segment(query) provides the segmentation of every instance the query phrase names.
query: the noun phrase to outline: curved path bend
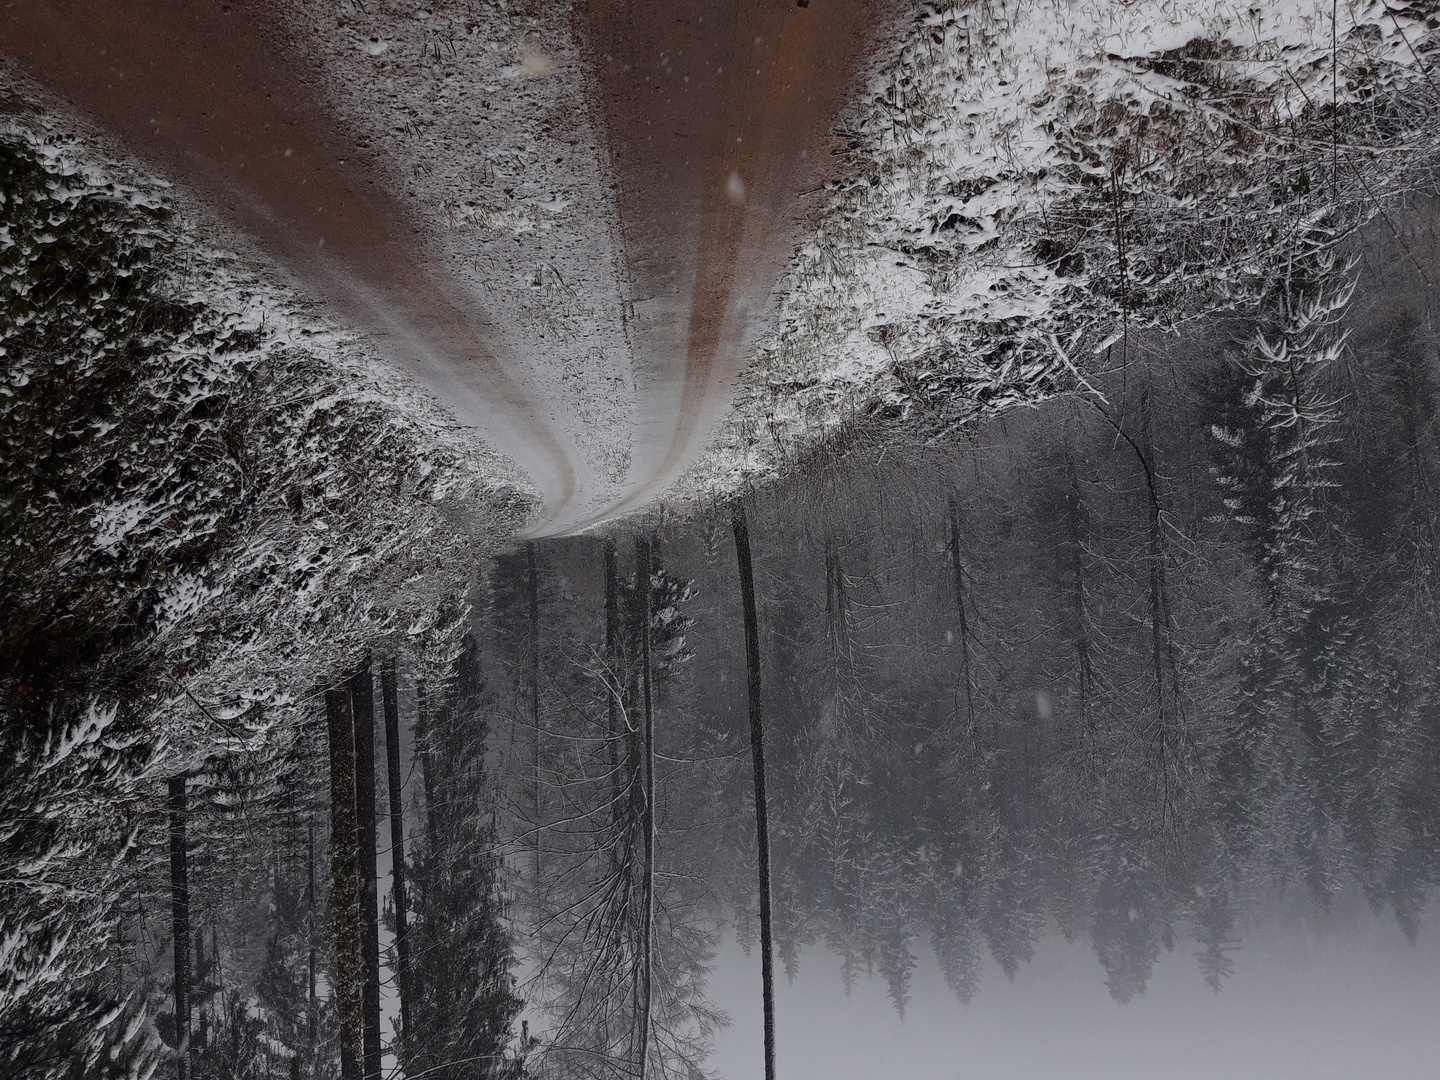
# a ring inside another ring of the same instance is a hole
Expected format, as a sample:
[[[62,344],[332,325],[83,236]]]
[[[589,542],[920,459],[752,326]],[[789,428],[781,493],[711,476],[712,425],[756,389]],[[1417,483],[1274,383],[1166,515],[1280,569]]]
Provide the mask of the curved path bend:
[[[137,155],[195,192],[305,289],[329,303],[337,319],[375,334],[380,350],[431,389],[454,414],[527,471],[546,501],[531,535],[559,535],[594,525],[656,497],[697,458],[769,313],[769,298],[802,232],[801,194],[819,186],[829,165],[830,129],[854,86],[881,13],[878,0],[588,0],[572,16],[593,73],[596,118],[608,139],[624,264],[621,289],[636,389],[630,473],[597,513],[595,471],[528,384],[522,362],[507,355],[474,288],[427,252],[423,234],[325,110],[319,91],[290,53],[275,45],[264,5],[218,0],[12,0],[0,9],[0,51],[109,131]]]

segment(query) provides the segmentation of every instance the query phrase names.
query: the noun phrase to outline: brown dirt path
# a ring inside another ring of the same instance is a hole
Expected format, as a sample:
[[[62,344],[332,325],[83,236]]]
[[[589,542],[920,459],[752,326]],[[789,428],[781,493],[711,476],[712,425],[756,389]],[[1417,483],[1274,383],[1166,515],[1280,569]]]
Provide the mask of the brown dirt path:
[[[707,0],[592,0],[579,10],[581,29],[597,74],[618,188],[617,194],[630,279],[630,337],[639,373],[648,383],[648,414],[668,419],[667,429],[637,448],[630,502],[662,492],[696,457],[730,400],[730,391],[765,323],[771,294],[803,232],[804,200],[833,170],[831,129],[863,73],[867,51],[895,5],[878,0],[747,0],[721,6]]]
[[[0,48],[40,82],[65,98],[166,174],[186,183],[301,284],[333,305],[338,316],[379,336],[381,349],[432,389],[460,417],[527,470],[547,499],[550,515],[561,513],[575,494],[574,469],[566,448],[548,427],[534,401],[490,345],[484,316],[458,282],[423,258],[420,238],[408,218],[321,109],[315,91],[272,41],[262,7],[209,0],[12,0],[0,8]]]

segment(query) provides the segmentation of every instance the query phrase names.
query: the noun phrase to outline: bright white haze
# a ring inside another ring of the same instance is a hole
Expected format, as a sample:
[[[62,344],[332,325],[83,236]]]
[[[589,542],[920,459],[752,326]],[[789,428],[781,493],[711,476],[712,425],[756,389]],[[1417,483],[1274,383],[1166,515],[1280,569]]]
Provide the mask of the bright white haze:
[[[1376,918],[1354,903],[1341,913],[1299,925],[1301,916],[1250,934],[1236,958],[1234,974],[1218,995],[1205,986],[1193,960],[1194,944],[1184,939],[1158,961],[1147,991],[1122,1008],[1109,997],[1099,963],[1086,940],[1068,946],[1057,933],[1039,942],[1034,960],[1011,982],[989,962],[978,994],[967,1009],[951,997],[929,951],[919,950],[911,1000],[903,1023],[895,1014],[880,978],[861,979],[848,999],[840,981],[838,959],[819,951],[804,955],[796,983],[777,985],[777,1067],[784,1080],[1206,1080],[1431,1080],[1440,1074],[1440,939],[1424,931],[1412,949],[1389,914]],[[763,1076],[758,952],[747,958],[731,943],[718,956],[712,995],[730,1013],[734,1025],[720,1034],[710,1063],[724,1080],[749,1080]]]

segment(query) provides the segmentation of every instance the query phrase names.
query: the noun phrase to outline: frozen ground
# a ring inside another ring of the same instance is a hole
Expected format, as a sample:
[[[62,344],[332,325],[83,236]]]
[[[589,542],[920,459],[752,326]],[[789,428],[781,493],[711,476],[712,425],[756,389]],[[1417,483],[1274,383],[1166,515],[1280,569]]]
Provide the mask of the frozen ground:
[[[526,474],[544,499],[531,534],[576,532],[649,504],[709,502],[771,475],[859,415],[923,416],[944,432],[982,412],[1035,401],[1106,363],[1131,324],[1171,326],[1245,298],[1289,235],[1348,226],[1330,211],[1345,193],[1377,205],[1404,186],[1405,164],[1427,147],[1404,115],[1370,126],[1363,146],[1339,137],[1338,111],[1415,94],[1433,34],[1431,4],[1392,10],[1373,0],[1163,3],[1044,0],[888,5],[847,0],[740,11],[699,3],[588,4],[383,0],[325,5],[289,0],[187,5],[176,0],[17,0],[0,13],[7,48],[23,67],[209,206],[298,290],[327,301],[332,322],[352,328]],[[1331,196],[1276,201],[1277,177],[1318,181],[1329,156]]]
[[[532,534],[562,533],[595,524],[657,496],[697,455],[763,322],[771,289],[799,236],[792,206],[801,186],[818,187],[828,127],[854,79],[873,19],[863,0],[842,0],[824,15],[800,7],[714,14],[705,3],[601,6],[580,13],[559,5],[268,4],[198,5],[152,0],[54,5],[19,0],[0,13],[8,50],[39,82],[89,115],[153,166],[193,191],[303,290],[328,302],[334,320],[369,332],[378,348],[527,473],[545,500]]]
[[[733,408],[683,486],[697,497],[772,475],[861,415],[924,418],[921,429],[941,434],[988,411],[1035,402],[1099,369],[1121,365],[1127,327],[1173,327],[1220,310],[1243,313],[1308,229],[1335,238],[1430,181],[1436,141],[1431,66],[1437,23],[1434,3],[1397,9],[1372,1],[1287,0],[1113,3],[1108,0],[997,0],[913,3],[907,29],[889,42],[843,120],[845,176],[828,186],[824,208],[777,287],[778,317],[739,382]]]
[[[35,153],[55,180],[50,234],[0,232],[6,291],[30,287],[24,268],[70,228],[69,216],[89,198],[135,209],[150,232],[137,242],[165,247],[163,290],[166,300],[201,313],[201,327],[215,326],[227,348],[200,334],[187,334],[137,378],[149,393],[121,404],[155,413],[88,433],[96,445],[69,455],[80,468],[88,455],[127,454],[104,440],[113,428],[136,428],[157,444],[170,437],[184,444],[154,472],[94,490],[62,531],[65,541],[47,565],[48,581],[83,580],[96,561],[110,566],[117,607],[147,586],[155,595],[153,633],[187,683],[161,686],[157,718],[171,729],[176,753],[213,744],[215,735],[189,705],[192,693],[223,718],[245,715],[258,703],[279,716],[316,677],[381,637],[424,652],[435,638],[448,648],[452,626],[479,559],[503,546],[533,513],[540,496],[518,471],[389,361],[375,340],[328,319],[323,308],[279,279],[269,263],[236,255],[244,240],[215,225],[185,193],[129,163],[100,133],[0,65],[0,139]],[[258,428],[231,422],[241,442],[207,463],[208,476],[177,478],[211,450],[217,424],[253,411],[261,418]],[[16,389],[46,376],[23,351],[5,354],[13,324],[5,327],[0,355],[8,357],[0,392],[13,400]],[[157,418],[208,400],[229,401],[224,414],[173,425]],[[123,348],[124,342],[99,339],[90,331],[96,353]],[[25,446],[35,469],[54,447]],[[212,550],[212,557],[197,566],[183,556],[190,549]],[[66,357],[78,378],[90,357]],[[61,442],[71,433],[60,427],[48,433]]]

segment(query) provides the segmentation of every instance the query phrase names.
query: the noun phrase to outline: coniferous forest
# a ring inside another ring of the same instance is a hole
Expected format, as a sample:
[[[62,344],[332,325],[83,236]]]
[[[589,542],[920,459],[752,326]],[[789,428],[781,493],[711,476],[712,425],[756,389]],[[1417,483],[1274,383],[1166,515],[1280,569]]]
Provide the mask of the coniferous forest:
[[[695,5],[354,2],[322,15],[289,0],[123,5],[143,35],[87,0],[51,9],[24,1],[0,14],[0,1080],[708,1080],[733,1030],[766,1077],[807,1075],[786,1044],[817,981],[881,986],[899,1023],[939,978],[958,1017],[1002,986],[1034,987],[1056,942],[1082,955],[1107,1009],[1139,1012],[1178,966],[1210,999],[1255,976],[1246,946],[1282,933],[1364,925],[1410,957],[1434,936],[1440,857],[1440,221],[1437,4],[898,3],[839,0],[729,7],[715,28]],[[944,1074],[977,1077],[958,1036]],[[754,960],[743,996],[725,973]]]

